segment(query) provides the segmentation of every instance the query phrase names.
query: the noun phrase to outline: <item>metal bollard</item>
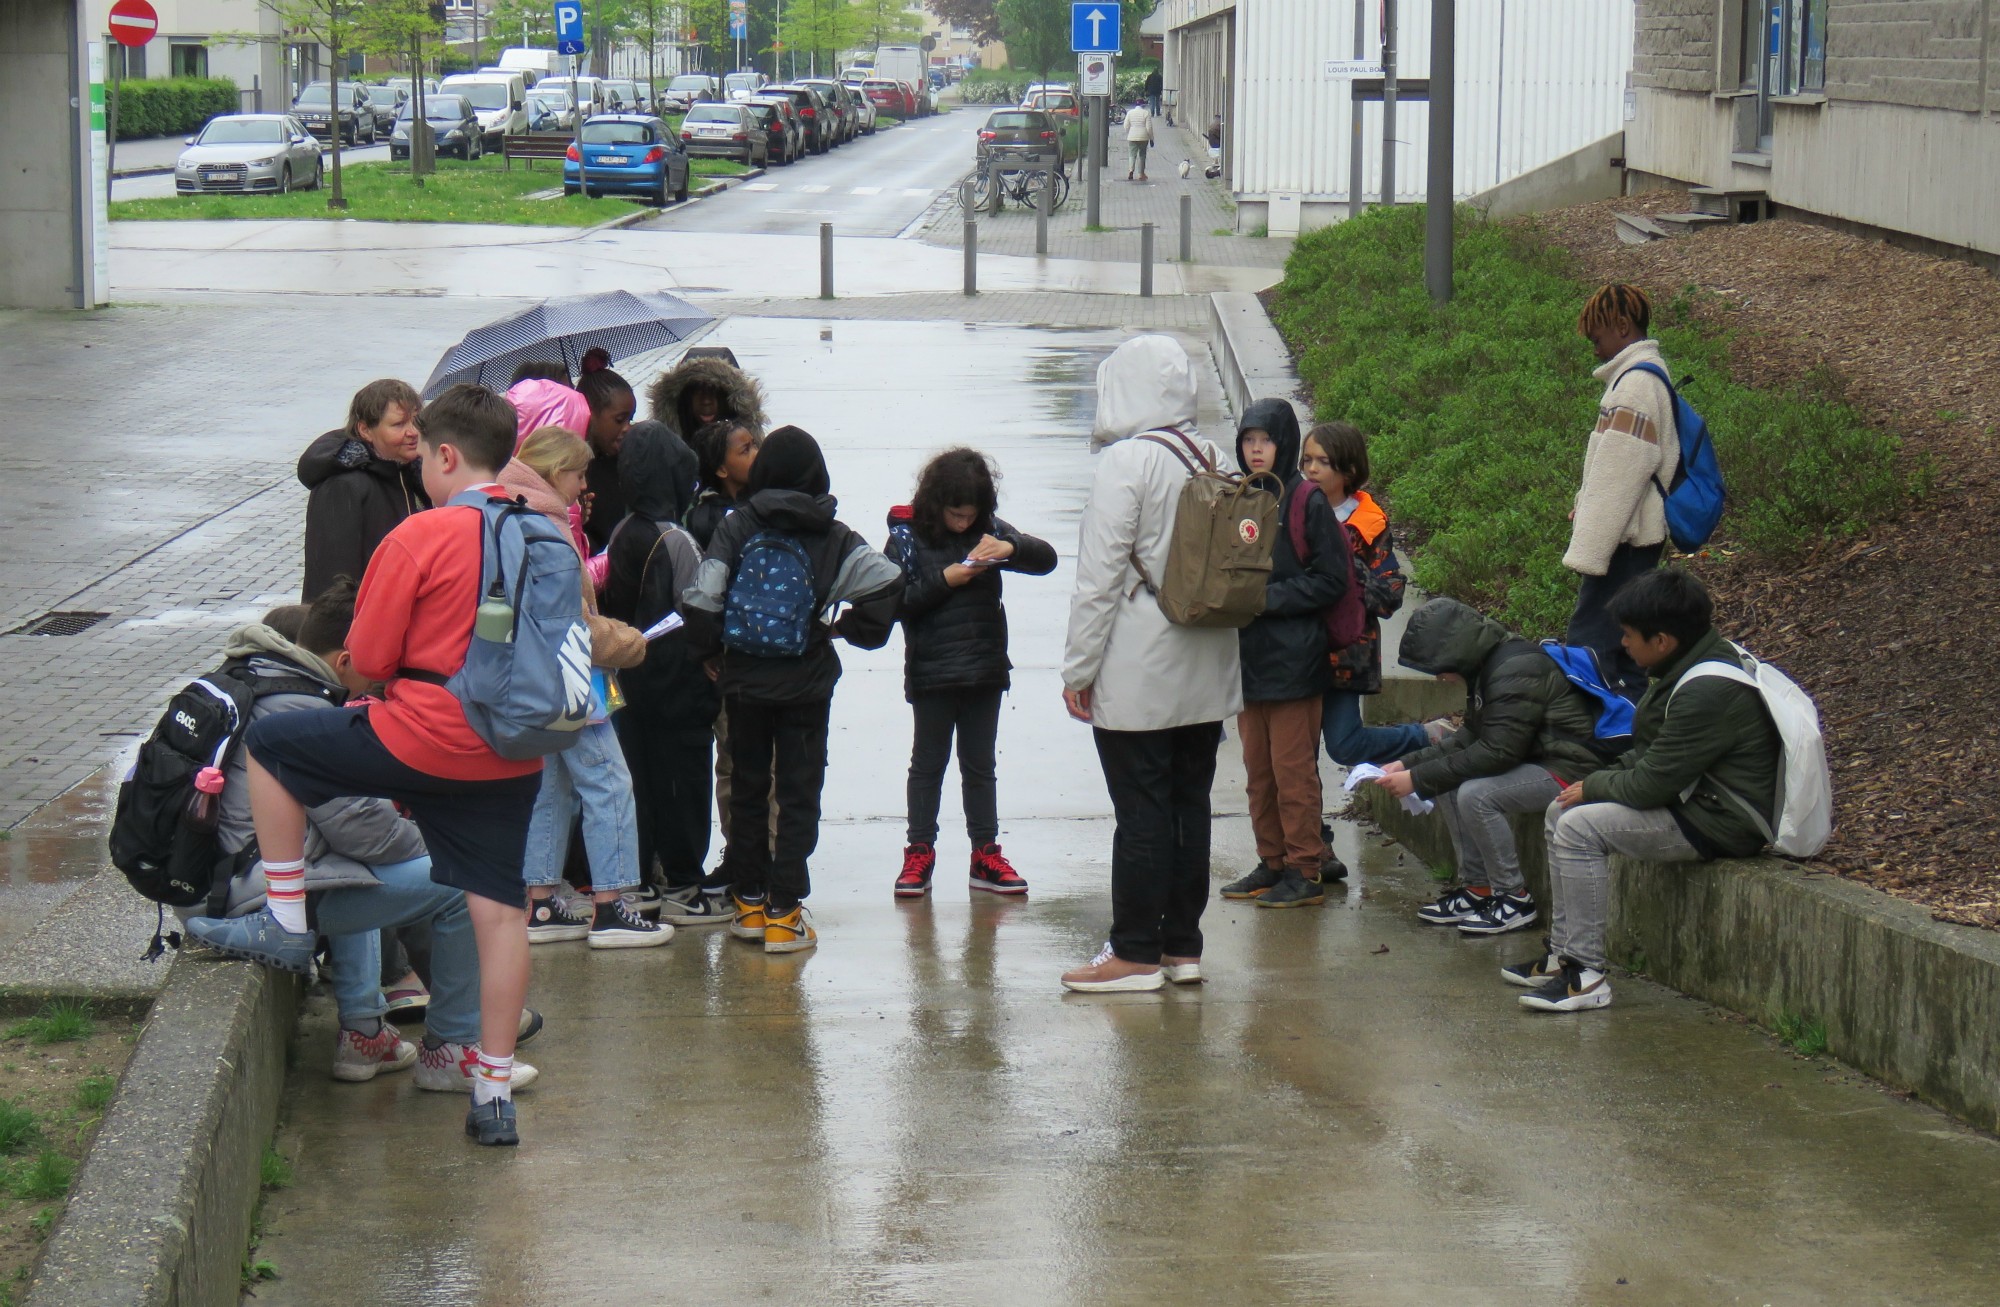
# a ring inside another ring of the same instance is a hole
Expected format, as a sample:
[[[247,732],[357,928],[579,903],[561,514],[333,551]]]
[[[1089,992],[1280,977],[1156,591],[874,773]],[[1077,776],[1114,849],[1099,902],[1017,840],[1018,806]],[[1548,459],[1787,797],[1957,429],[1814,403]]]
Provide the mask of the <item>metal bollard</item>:
[[[1153,268],[1154,250],[1154,224],[1149,221],[1141,225],[1140,238],[1140,297],[1152,297],[1154,292]]]
[[[975,189],[973,181],[969,177],[960,184],[960,203],[962,211],[968,215],[974,212],[974,199]]]
[[[820,298],[824,300],[834,300],[833,237],[833,223],[823,221],[820,225]]]
[[[969,297],[977,295],[977,254],[978,226],[975,220],[969,218],[963,223],[964,295]]]
[[[1049,222],[1051,214],[1052,196],[1055,185],[1055,174],[1053,170],[1045,172],[1037,197],[1036,238],[1036,254],[1047,255],[1049,248]]]
[[[1179,260],[1183,263],[1192,262],[1192,196],[1183,193],[1179,199]]]

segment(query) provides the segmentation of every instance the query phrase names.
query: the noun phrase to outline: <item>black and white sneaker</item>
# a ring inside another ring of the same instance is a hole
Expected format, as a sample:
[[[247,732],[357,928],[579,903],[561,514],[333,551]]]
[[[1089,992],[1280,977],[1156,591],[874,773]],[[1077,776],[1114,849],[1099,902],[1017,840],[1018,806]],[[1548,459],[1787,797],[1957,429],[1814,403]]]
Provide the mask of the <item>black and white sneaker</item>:
[[[527,928],[527,936],[531,944],[541,944],[572,941],[585,939],[590,934],[591,923],[588,919],[573,915],[558,895],[534,901],[530,905]]]
[[[1608,1007],[1613,998],[1606,974],[1564,957],[1561,961],[1561,973],[1541,987],[1520,995],[1517,1001],[1523,1006],[1537,1011],[1560,1012],[1580,1011]]]
[[[1479,907],[1487,896],[1473,894],[1467,887],[1458,887],[1448,891],[1433,903],[1426,904],[1417,909],[1418,918],[1426,923],[1441,925],[1456,925],[1479,916]]]
[[[664,893],[659,919],[678,927],[725,925],[734,920],[735,912],[726,894],[709,894],[699,884]]]
[[[1477,901],[1477,915],[1458,924],[1457,929],[1464,934],[1482,936],[1502,934],[1531,926],[1537,919],[1537,907],[1532,897],[1524,892],[1519,894],[1494,894]]]
[[[1549,938],[1543,937],[1541,951],[1528,961],[1503,966],[1500,970],[1502,978],[1512,984],[1532,989],[1541,987],[1561,974],[1561,957],[1551,949]]]
[[[650,921],[631,910],[621,898],[596,905],[594,919],[588,931],[588,944],[591,949],[619,949],[653,947],[668,944],[675,933],[672,925]]]
[[[657,887],[650,885],[641,885],[622,892],[621,897],[627,907],[634,912],[647,917],[658,917],[662,909],[662,893]]]

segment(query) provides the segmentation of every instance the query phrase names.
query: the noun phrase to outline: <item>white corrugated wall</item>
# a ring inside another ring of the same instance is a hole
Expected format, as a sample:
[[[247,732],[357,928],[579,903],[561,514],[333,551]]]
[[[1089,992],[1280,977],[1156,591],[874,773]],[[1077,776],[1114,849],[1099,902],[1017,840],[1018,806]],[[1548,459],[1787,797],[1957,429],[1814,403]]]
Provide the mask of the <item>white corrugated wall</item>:
[[[1456,193],[1465,198],[1571,152],[1621,129],[1624,88],[1633,50],[1634,0],[1457,0]],[[1353,57],[1353,0],[1237,0],[1237,55],[1234,189],[1240,197],[1259,198],[1271,191],[1298,191],[1310,199],[1346,199],[1350,134],[1349,83],[1323,80],[1324,60]],[[1428,108],[1419,102],[1398,106],[1397,194],[1403,200],[1420,199],[1425,186]],[[1398,69],[1405,78],[1429,76],[1430,0],[1399,0]],[[1382,141],[1380,103],[1364,106],[1364,197],[1376,199]],[[1359,57],[1380,59],[1379,0],[1368,0],[1368,40]]]

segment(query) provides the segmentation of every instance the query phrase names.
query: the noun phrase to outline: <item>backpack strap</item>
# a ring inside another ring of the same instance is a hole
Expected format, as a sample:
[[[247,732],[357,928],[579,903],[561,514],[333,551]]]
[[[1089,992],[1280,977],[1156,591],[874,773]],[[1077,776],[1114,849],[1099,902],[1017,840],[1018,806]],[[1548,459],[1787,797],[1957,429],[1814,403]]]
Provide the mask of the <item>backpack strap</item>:
[[[1621,379],[1632,372],[1644,372],[1657,378],[1666,387],[1670,409],[1676,413],[1676,427],[1675,434],[1677,443],[1680,435],[1677,415],[1680,402],[1678,390],[1662,365],[1643,361],[1634,364],[1619,375]],[[1675,483],[1685,478],[1687,460],[1677,448]],[[1656,472],[1650,479],[1663,503],[1669,495],[1669,488],[1662,484]]]
[[[1217,475],[1216,467],[1203,450],[1182,432],[1173,429],[1146,431],[1135,438],[1157,445],[1168,450],[1184,466],[1190,477],[1198,476],[1205,472]],[[1158,588],[1134,548],[1128,555],[1145,588],[1158,592]],[[1169,434],[1177,439],[1168,439]]]
[[[1669,710],[1675,694],[1690,680],[1701,678],[1721,679],[1750,687],[1758,692],[1760,705],[1762,701],[1761,689],[1754,675],[1744,669],[1740,664],[1720,659],[1707,659],[1693,665],[1683,672],[1668,696]],[[1706,782],[1722,798],[1749,820],[1767,845],[1775,841],[1775,833],[1771,825],[1749,800],[1705,772],[1699,780]],[[1684,803],[1693,795],[1696,787],[1692,785],[1679,796]],[[1731,646],[1740,656],[1746,656],[1741,648],[1732,642]]]

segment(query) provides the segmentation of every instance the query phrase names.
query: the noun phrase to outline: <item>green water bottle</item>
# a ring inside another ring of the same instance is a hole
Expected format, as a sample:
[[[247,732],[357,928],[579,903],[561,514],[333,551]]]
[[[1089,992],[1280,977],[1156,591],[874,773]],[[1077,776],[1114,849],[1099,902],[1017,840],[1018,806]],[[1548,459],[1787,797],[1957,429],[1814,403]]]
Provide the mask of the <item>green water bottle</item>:
[[[511,643],[514,631],[515,613],[497,581],[476,610],[474,634],[477,638],[494,643]]]

